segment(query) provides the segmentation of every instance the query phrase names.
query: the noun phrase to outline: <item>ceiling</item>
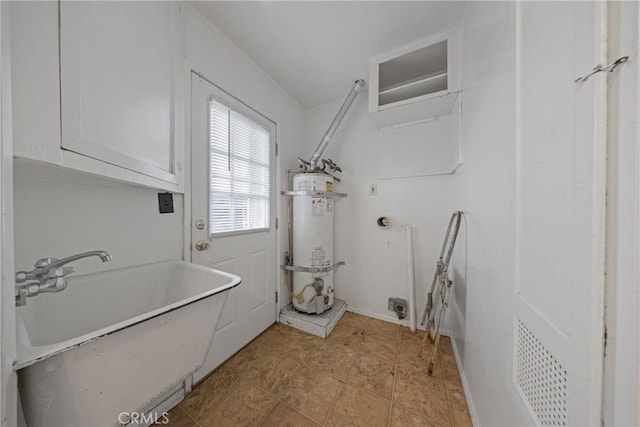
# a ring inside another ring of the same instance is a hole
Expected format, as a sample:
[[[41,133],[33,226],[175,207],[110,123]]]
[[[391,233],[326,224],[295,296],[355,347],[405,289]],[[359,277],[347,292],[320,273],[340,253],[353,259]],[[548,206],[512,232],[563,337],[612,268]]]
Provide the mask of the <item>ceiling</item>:
[[[301,1],[294,2],[274,1],[250,2],[238,1],[192,2],[198,10],[274,79],[280,85],[305,107],[320,105],[344,97],[356,79],[361,78],[368,79],[368,63],[370,58],[457,26],[461,21],[464,10],[464,2],[396,1]]]

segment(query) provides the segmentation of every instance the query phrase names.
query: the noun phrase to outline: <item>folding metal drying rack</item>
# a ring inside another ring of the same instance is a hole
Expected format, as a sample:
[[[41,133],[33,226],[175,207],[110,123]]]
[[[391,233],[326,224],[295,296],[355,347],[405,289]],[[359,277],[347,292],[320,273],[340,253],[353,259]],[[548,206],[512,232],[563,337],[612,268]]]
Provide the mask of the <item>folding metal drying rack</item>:
[[[448,304],[451,286],[453,282],[449,279],[448,270],[461,222],[462,212],[457,210],[451,216],[441,250],[440,256],[437,261],[431,288],[428,294],[425,308],[422,316],[421,325],[424,325],[427,320],[426,332],[419,351],[419,357],[422,358],[427,344],[428,339],[433,345],[432,353],[429,361],[428,374],[432,375],[435,360],[437,356],[440,338],[440,328],[444,318]],[[453,226],[453,236],[450,235]]]

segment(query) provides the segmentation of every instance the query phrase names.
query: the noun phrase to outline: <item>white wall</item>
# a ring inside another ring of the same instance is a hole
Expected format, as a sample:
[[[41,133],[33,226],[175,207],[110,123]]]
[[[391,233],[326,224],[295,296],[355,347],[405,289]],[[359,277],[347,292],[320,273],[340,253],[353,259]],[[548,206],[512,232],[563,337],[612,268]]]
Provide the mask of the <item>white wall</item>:
[[[638,31],[639,7],[637,2],[611,2],[609,6],[609,41],[608,52],[609,60],[613,61],[624,55],[630,55],[630,61],[609,75],[609,132],[608,173],[607,276],[607,347],[605,360],[604,417],[605,425],[640,425],[640,328],[639,324],[640,284],[639,260],[640,240],[638,221],[640,217],[639,205],[640,201],[640,162],[638,117],[640,112],[638,102],[639,78]]]
[[[277,123],[277,138],[280,153],[278,160],[280,178],[283,189],[286,184],[285,174],[287,169],[295,168],[298,163],[294,160],[301,154],[306,119],[302,106],[295,100],[255,63],[208,21],[191,5],[187,3],[187,30],[186,49],[187,65],[201,73],[209,80],[273,121]],[[287,240],[285,199],[278,194],[281,209],[280,220],[280,232],[281,252],[277,259],[278,265],[282,264]],[[278,271],[280,284],[280,307],[286,305],[290,300],[283,281],[284,276]],[[190,188],[188,182],[185,187]]]
[[[14,170],[15,250],[16,268],[20,270],[30,270],[37,259],[44,257],[55,257],[60,258],[77,253],[97,249],[108,250],[113,256],[113,260],[104,264],[96,257],[78,261],[73,264],[77,269],[77,274],[82,274],[168,260],[182,260],[183,212],[182,195],[174,195],[174,214],[159,214],[156,190],[128,185],[59,168],[20,161],[15,161]]]
[[[497,3],[471,2],[467,6],[463,27],[462,100],[462,151],[463,163],[454,176],[454,208],[464,211],[464,219],[454,260],[454,292],[450,316],[455,346],[461,361],[474,423],[481,425],[521,425],[527,422],[519,412],[509,386],[511,381],[512,311],[511,296],[513,292],[515,233],[514,214],[515,184],[515,72],[515,16],[513,3]]]
[[[406,245],[404,225],[414,225],[414,240],[417,313],[421,314],[433,273],[451,211],[451,175],[430,176],[379,180],[378,133],[375,123],[368,112],[367,95],[365,90],[356,101],[322,157],[332,159],[343,169],[342,182],[336,184],[336,191],[348,193],[347,197],[338,201],[335,208],[335,256],[337,261],[345,261],[346,265],[337,269],[335,279],[336,295],[347,302],[350,310],[375,317],[398,322],[396,315],[387,309],[388,297],[408,298]],[[343,99],[307,110],[308,126],[305,148],[299,155],[305,159],[309,158],[338,110]],[[376,219],[385,215],[391,219],[391,227],[385,229],[377,226]],[[369,184],[377,184],[377,196],[369,196]],[[350,82],[345,82],[345,97],[350,87]],[[449,142],[453,144],[459,143],[452,135]]]

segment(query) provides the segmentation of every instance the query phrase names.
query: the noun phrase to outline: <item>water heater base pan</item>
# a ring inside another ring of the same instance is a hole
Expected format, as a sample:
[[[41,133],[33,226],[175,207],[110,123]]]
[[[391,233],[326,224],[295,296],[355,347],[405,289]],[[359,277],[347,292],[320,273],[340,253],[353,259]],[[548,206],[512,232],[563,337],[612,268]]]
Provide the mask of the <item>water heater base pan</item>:
[[[281,309],[279,320],[280,323],[287,325],[311,334],[324,338],[328,337],[335,326],[346,311],[346,303],[342,300],[336,298],[331,308],[321,314],[307,314],[299,312],[293,307],[291,303]]]

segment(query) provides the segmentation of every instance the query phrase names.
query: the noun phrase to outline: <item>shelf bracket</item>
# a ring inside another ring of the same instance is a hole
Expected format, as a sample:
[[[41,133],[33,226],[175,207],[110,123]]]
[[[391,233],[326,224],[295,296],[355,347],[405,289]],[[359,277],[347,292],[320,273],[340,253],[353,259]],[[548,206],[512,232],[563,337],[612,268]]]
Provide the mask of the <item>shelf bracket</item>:
[[[313,267],[297,266],[281,265],[281,269],[287,271],[298,272],[321,273],[325,273],[336,269],[337,267],[346,265],[344,261],[341,261],[327,267]]]

